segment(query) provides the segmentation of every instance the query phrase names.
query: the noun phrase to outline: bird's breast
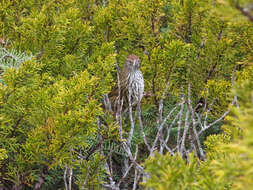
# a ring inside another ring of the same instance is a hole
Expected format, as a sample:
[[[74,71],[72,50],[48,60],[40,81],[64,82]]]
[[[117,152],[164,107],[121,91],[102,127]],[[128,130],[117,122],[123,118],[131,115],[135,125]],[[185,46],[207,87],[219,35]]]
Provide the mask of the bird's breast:
[[[137,70],[137,71],[130,74],[129,76],[128,89],[130,89],[132,94],[132,98],[133,97],[135,101],[140,101],[142,99],[144,91],[144,81],[143,76],[140,70]]]

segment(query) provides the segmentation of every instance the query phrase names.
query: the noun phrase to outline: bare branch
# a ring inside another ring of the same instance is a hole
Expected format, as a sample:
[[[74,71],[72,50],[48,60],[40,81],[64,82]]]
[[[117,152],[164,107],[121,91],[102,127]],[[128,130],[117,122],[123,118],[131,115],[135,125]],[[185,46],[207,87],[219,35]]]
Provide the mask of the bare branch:
[[[138,170],[135,170],[134,184],[132,190],[136,190],[138,181],[140,176],[138,172]]]
[[[103,100],[105,107],[106,111],[107,110],[112,114],[113,113],[110,100],[109,99],[108,94],[104,94],[106,95],[102,95]]]
[[[191,98],[191,86],[189,82],[188,87],[188,102],[187,102],[188,104],[186,108],[187,108],[185,119],[185,124],[182,140],[180,150],[180,154],[183,155],[183,152],[185,148],[185,141],[187,133],[188,133],[189,127],[190,123],[189,125],[189,120],[190,108],[192,109]]]
[[[122,109],[120,109],[121,105],[121,91],[120,76],[120,72],[117,61],[115,64],[116,64],[117,78],[118,92],[117,104],[116,119],[118,121],[121,114],[120,110]]]
[[[178,126],[177,137],[177,145],[178,153],[181,153],[179,152],[180,144],[180,133],[181,129],[182,121],[183,116],[184,104],[182,103],[181,106],[179,114]],[[185,102],[184,98],[184,94],[182,97],[182,102],[184,102]]]
[[[197,117],[198,121],[199,126],[200,124],[201,129],[205,128],[204,127],[202,123],[201,119],[198,113],[193,110],[191,110],[192,114],[193,114]]]
[[[99,119],[98,119],[97,123],[98,129],[98,136],[99,140],[100,150],[102,156],[106,156],[104,154],[104,140],[101,134],[100,135],[101,129],[101,123]],[[113,176],[112,171],[109,166],[106,160],[105,165],[105,169],[108,174],[108,179],[109,177],[110,184],[109,186],[113,189],[115,189],[115,181],[113,180]],[[110,150],[110,154],[108,156],[110,157],[112,153]]]
[[[159,138],[160,134],[161,136],[161,132],[163,128],[163,127],[167,121],[171,116],[174,111],[176,110],[177,106],[175,106],[164,119],[162,123],[157,127],[158,129],[158,131],[155,139],[153,143],[152,142],[152,147],[150,151],[151,155],[153,153],[157,144],[157,142]]]
[[[119,125],[120,139],[123,140],[123,134],[122,130],[123,132],[122,125],[122,110],[124,101],[123,98],[121,100],[121,91],[120,76],[120,72],[119,67],[117,62],[114,64],[116,64],[117,78],[118,92],[117,105],[116,116],[116,120]]]
[[[182,156],[183,154],[183,152],[185,148],[185,142],[186,136],[188,132],[189,128],[189,116],[190,110],[189,112],[189,108],[187,105],[187,109],[185,119],[185,123],[184,130],[182,138],[180,150],[179,151]]]
[[[117,122],[119,125],[120,139],[123,140],[123,135],[122,120],[122,110],[124,101],[122,98],[119,112],[119,115],[117,119],[116,117],[117,121]]]
[[[163,105],[164,101],[168,88],[170,84],[170,82],[168,81],[162,95],[161,99],[159,103],[159,111],[158,109],[159,114],[158,121],[157,120],[158,126],[162,121],[163,109]]]
[[[126,170],[124,174],[121,178],[117,185],[118,188],[120,185],[127,176],[129,172],[133,165],[133,163],[130,164],[130,165]]]
[[[207,107],[207,102],[209,93],[209,89],[207,87],[206,91],[206,95],[204,104],[204,108],[201,115],[204,115],[202,114],[206,111]]]
[[[68,190],[67,175],[68,168],[66,164],[64,172],[64,178],[65,190]]]
[[[114,180],[113,181],[113,177],[110,170],[108,165],[106,161],[105,166],[105,168],[108,174],[109,174],[108,179],[109,177],[110,184],[105,185],[111,188],[111,189],[115,189],[115,190],[118,188],[114,185],[116,184]]]
[[[129,134],[129,136],[128,141],[127,141],[130,147],[131,147],[131,143],[134,131],[135,126],[132,113],[132,99],[131,101],[132,97],[131,99],[132,95],[132,90],[129,86],[128,91],[129,93],[128,97],[129,107],[129,116],[131,127]]]
[[[175,123],[179,116],[180,112],[179,112],[173,120],[170,125],[167,129],[167,136],[163,145],[162,148],[164,148],[164,145],[166,149],[173,155],[174,154],[174,150],[171,150],[167,145],[167,144],[169,140],[170,135],[170,131],[172,127]],[[159,151],[162,152],[162,150]]]
[[[129,158],[132,162],[134,165],[139,171],[140,172],[143,174],[145,174],[143,167],[137,163],[133,156],[129,147],[127,143],[125,142],[123,142],[123,147]]]
[[[72,180],[73,172],[73,168],[70,168],[69,171],[69,188],[67,189],[71,190],[72,188]]]
[[[232,86],[234,84],[235,76],[236,69],[237,65],[235,65],[233,71],[231,81]],[[234,95],[234,100],[233,100],[235,103],[237,108],[239,108],[239,106],[238,99],[236,95]]]
[[[141,131],[144,141],[144,142],[147,147],[150,152],[151,150],[151,148],[147,141],[146,136],[145,134],[143,125],[141,115],[141,104],[142,103],[138,102],[138,109],[137,110],[139,114],[138,115],[139,123]]]
[[[193,122],[194,122],[193,125],[193,130],[195,138],[196,141],[199,149],[200,154],[200,158],[203,160],[205,160],[205,155],[200,142],[198,133],[197,132],[196,127],[196,123],[194,119],[194,116],[192,116]]]
[[[228,111],[227,111],[218,119],[211,123],[207,126],[206,126],[198,132],[199,137],[203,132],[216,124],[222,120],[227,116],[230,111],[229,109]]]
[[[252,23],[253,21],[253,15],[251,15],[249,11],[245,8],[241,7],[238,2],[237,2],[235,6],[235,8],[239,10],[244,16],[248,17],[248,18]]]
[[[211,103],[206,112],[204,122],[204,127],[206,127],[207,123],[207,121],[208,115],[211,110],[213,105],[216,100],[216,97]]]
[[[198,59],[200,55],[200,50],[203,49],[206,41],[206,37],[204,37],[200,45],[200,49],[196,56],[196,59]]]

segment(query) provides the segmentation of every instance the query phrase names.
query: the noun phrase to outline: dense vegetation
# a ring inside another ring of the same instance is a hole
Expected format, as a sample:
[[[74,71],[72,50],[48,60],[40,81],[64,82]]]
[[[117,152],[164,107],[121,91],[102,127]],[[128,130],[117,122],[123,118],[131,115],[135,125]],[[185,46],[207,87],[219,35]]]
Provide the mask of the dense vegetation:
[[[249,189],[253,186],[253,58],[253,3],[249,0],[88,0],[0,0],[0,177],[0,190],[10,189],[17,190],[42,189],[46,190],[63,189],[155,189],[159,190],[172,189],[192,190]],[[129,105],[126,111],[118,109],[116,113],[112,113],[104,107],[106,96],[118,82],[120,71],[128,54],[137,54],[141,60],[141,68],[145,81],[145,95],[140,105],[135,106]]]

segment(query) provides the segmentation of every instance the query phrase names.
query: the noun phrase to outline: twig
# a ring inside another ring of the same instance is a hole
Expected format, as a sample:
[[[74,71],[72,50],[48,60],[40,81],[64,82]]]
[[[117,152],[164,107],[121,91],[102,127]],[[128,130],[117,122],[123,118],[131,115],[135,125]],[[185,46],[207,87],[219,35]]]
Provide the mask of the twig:
[[[103,101],[106,109],[107,110],[112,114],[113,113],[110,100],[109,99],[108,94],[106,94],[101,97],[103,97]]]
[[[117,185],[115,186],[119,187],[120,185],[127,176],[129,172],[133,165],[133,163],[130,164],[130,165],[126,170],[124,174],[121,178]]]
[[[121,92],[120,94],[121,90],[120,77],[120,72],[117,61],[116,63],[117,78],[118,92],[117,107],[116,116],[116,120],[119,125],[120,139],[123,140],[123,135],[122,120],[122,109],[124,101],[122,97],[122,101],[121,98]]]
[[[195,138],[196,141],[199,149],[200,155],[200,157],[203,159],[201,160],[205,160],[205,156],[204,152],[200,143],[199,136],[196,129],[196,123],[194,119],[194,116],[192,116],[193,124],[193,130]]]
[[[207,123],[207,121],[208,115],[211,110],[213,105],[216,100],[216,97],[211,103],[206,112],[204,122],[204,129],[206,127]]]
[[[248,17],[248,18],[252,23],[253,21],[253,15],[251,15],[249,11],[246,11],[248,10],[240,6],[238,2],[237,2],[235,6],[235,8],[239,10],[244,16]]]
[[[181,129],[182,121],[183,116],[184,104],[182,103],[181,106],[179,114],[178,126],[177,137],[177,146],[176,146],[178,150],[178,153],[181,153],[179,152],[180,144],[180,133]],[[185,102],[184,98],[184,94],[182,97],[182,102],[184,102]]]
[[[189,116],[190,110],[189,112],[189,108],[187,105],[187,109],[185,119],[185,124],[182,138],[180,150],[179,151],[180,155],[184,156],[183,155],[183,151],[185,150],[185,142],[186,136],[188,132],[189,128]]]
[[[211,127],[219,122],[225,118],[230,111],[229,109],[228,111],[227,111],[218,119],[206,126],[198,132],[199,137],[203,132]]]
[[[197,112],[193,111],[195,110],[190,110],[192,111],[192,115],[193,114],[197,117],[198,121],[199,126],[200,124],[201,129],[205,128],[204,127],[202,124],[201,119]]]
[[[70,168],[69,171],[69,189],[67,190],[71,190],[72,188],[72,180],[73,172],[73,168]]]
[[[203,49],[206,41],[206,37],[204,37],[200,45],[200,49],[196,56],[196,60],[199,59],[200,54],[200,50]]]
[[[117,78],[118,92],[117,107],[116,116],[116,120],[118,121],[121,114],[120,110],[121,104],[121,91],[120,76],[120,72],[117,61],[115,64],[116,64]]]
[[[127,141],[130,147],[131,147],[131,143],[134,131],[135,126],[132,113],[132,91],[130,85],[128,89],[129,95],[128,95],[129,111],[129,116],[131,127],[129,134],[129,136],[128,141]]]
[[[151,148],[147,141],[146,136],[145,134],[143,125],[141,115],[141,104],[139,101],[137,107],[139,108],[137,110],[139,114],[138,115],[139,123],[141,131],[144,141],[144,142],[150,152],[151,150]]]
[[[237,65],[235,65],[233,71],[231,81],[232,86],[234,84],[235,76],[236,69]],[[238,99],[236,95],[234,95],[234,101],[237,109],[238,107],[239,109],[239,106]]]
[[[137,169],[136,171],[135,169],[134,182],[132,190],[136,190],[138,181],[140,176]]]
[[[67,165],[65,165],[64,178],[65,190],[68,190],[67,175],[67,171],[68,169]]]
[[[165,146],[165,147],[173,156],[174,152],[174,151],[170,149],[167,145],[167,144],[169,140],[170,135],[170,131],[172,127],[175,123],[179,116],[179,112],[173,120],[169,127],[167,129],[167,136],[163,145],[162,148]],[[161,149],[160,152],[162,151]]]
[[[206,95],[204,104],[204,108],[202,112],[202,116],[204,112],[205,112],[207,108],[207,102],[209,93],[209,89],[207,87],[206,91]]]
[[[193,125],[194,126],[192,126],[195,138],[196,141],[199,149],[200,157],[203,159],[201,160],[205,160],[205,155],[200,142],[198,132],[197,134],[196,126],[199,122],[201,126],[202,126],[201,121],[199,117],[198,116],[198,121],[197,123],[194,117],[194,115],[198,115],[194,110],[192,107],[191,98],[189,98],[191,94],[190,92],[191,88],[190,90],[190,85],[189,83],[188,94],[189,92],[188,99],[188,104],[191,111],[191,117]],[[202,131],[203,127],[201,129]],[[196,148],[195,145],[194,147]]]
[[[162,95],[161,99],[159,103],[159,111],[158,109],[159,114],[158,121],[157,120],[158,125],[160,125],[162,121],[163,109],[163,105],[164,101],[168,88],[170,84],[170,82],[168,81]]]
[[[157,127],[158,129],[158,131],[155,139],[153,143],[152,142],[152,147],[150,151],[150,152],[152,155],[154,151],[157,144],[157,142],[159,138],[160,134],[161,136],[161,132],[163,128],[163,127],[167,121],[171,116],[174,111],[176,110],[177,106],[175,106],[164,119],[161,124]]]
[[[127,143],[125,142],[123,142],[123,147],[129,158],[135,166],[139,171],[140,172],[144,175],[145,173],[143,167],[137,163],[133,156],[129,147]]]
[[[123,176],[120,180],[117,185],[118,188],[124,179],[125,179],[133,165],[133,163],[131,163],[129,167],[125,170],[125,172]],[[137,159],[138,151],[138,145],[136,145],[136,150],[134,158],[135,161]]]
[[[104,153],[104,140],[101,134],[100,135],[101,129],[101,123],[99,119],[98,119],[97,123],[98,129],[98,134],[100,149],[102,157],[103,156],[105,156]],[[110,182],[110,186],[112,187],[113,190],[115,187],[115,181],[113,179],[112,169],[111,171],[110,168],[106,160],[105,164],[105,168],[107,172],[109,175],[108,177]],[[110,157],[112,155],[110,154],[109,154]],[[109,152],[111,153],[111,151]]]

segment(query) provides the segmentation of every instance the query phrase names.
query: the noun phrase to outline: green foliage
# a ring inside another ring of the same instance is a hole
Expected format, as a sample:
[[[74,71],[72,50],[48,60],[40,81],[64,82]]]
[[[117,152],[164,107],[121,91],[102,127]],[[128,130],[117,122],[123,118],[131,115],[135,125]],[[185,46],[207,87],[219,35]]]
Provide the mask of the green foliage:
[[[6,86],[1,86],[0,92],[2,101],[1,104],[1,146],[7,150],[8,160],[9,164],[7,172],[11,179],[18,181],[19,176],[28,171],[29,175],[23,178],[27,184],[31,184],[35,180],[34,176],[39,175],[40,171],[39,167],[44,166],[49,169],[58,166],[63,166],[67,163],[72,163],[72,160],[78,155],[73,155],[71,149],[74,147],[81,149],[87,148],[90,144],[85,143],[87,138],[95,137],[97,129],[96,121],[98,116],[102,114],[98,101],[98,97],[103,93],[103,89],[95,89],[99,82],[96,77],[91,75],[86,70],[77,75],[67,80],[63,79],[53,83],[53,78],[49,77],[46,73],[40,74],[42,65],[34,62],[25,62],[18,70],[14,69],[9,69],[4,73],[3,78]],[[14,167],[16,171],[13,173]]]
[[[210,166],[210,162],[203,162],[197,159],[193,154],[189,154],[188,161],[184,160],[181,156],[178,155],[172,156],[168,154],[164,155],[156,154],[155,156],[146,160],[145,163],[146,170],[151,177],[146,178],[146,182],[142,184],[147,189],[151,188],[156,190],[173,189],[177,189],[182,190],[189,189],[197,190],[201,189],[206,190],[211,190],[230,189],[228,183],[222,183],[215,178],[213,171]]]
[[[0,36],[9,41],[6,47],[1,48],[1,63],[5,71],[2,76],[5,85],[0,85],[0,98],[1,104],[0,129],[1,163],[5,166],[1,170],[1,178],[6,186],[11,182],[19,186],[23,186],[32,188],[41,175],[46,177],[42,188],[50,188],[50,176],[64,169],[66,164],[82,176],[88,175],[89,187],[102,183],[103,159],[97,152],[89,156],[90,160],[77,163],[79,150],[87,156],[87,150],[96,144],[97,134],[97,121],[103,114],[100,104],[101,96],[110,90],[112,83],[115,59],[113,42],[97,41],[94,33],[95,29],[89,20],[91,13],[86,11],[87,7],[91,5],[95,10],[97,6],[91,1],[27,1],[1,1],[0,6],[1,17],[0,21],[1,31]],[[111,121],[107,123],[111,128],[100,129],[107,138],[117,137],[116,128]],[[89,173],[91,168],[97,168],[95,173]],[[83,184],[84,178],[80,178],[80,188]],[[36,55],[33,60],[31,55]],[[84,165],[88,168],[86,171]]]
[[[215,113],[213,114],[217,114],[221,115],[224,109],[226,109],[227,106],[231,100],[230,96],[231,96],[228,92],[230,91],[231,87],[231,81],[221,80],[218,81],[214,80],[209,80],[207,83],[205,88],[208,89],[208,92],[205,91],[201,93],[203,93],[203,97],[209,96],[208,97],[209,101],[208,102],[209,105],[212,104],[212,110],[215,110]],[[219,110],[221,111],[218,111]]]
[[[239,7],[243,9],[252,15],[253,12],[251,8],[249,7],[252,5],[252,1],[250,0],[219,0],[215,2],[218,4],[217,9],[215,9],[215,13],[217,14],[225,20],[228,20],[234,22],[238,22],[236,23],[247,20],[249,19],[244,15],[242,13],[239,9]]]
[[[214,170],[217,174],[220,179],[226,181],[232,181],[233,189],[239,190],[240,189],[250,189],[253,184],[253,174],[252,170],[253,158],[252,144],[253,134],[253,104],[252,100],[253,94],[253,83],[252,81],[253,77],[252,72],[249,76],[250,80],[247,80],[243,83],[238,83],[236,88],[234,90],[234,94],[237,95],[240,103],[240,107],[233,110],[233,117],[229,119],[231,124],[225,127],[231,126],[235,129],[232,130],[234,139],[232,143],[222,146],[223,150],[229,155],[222,158],[217,161],[214,161]],[[252,66],[251,68],[248,70],[252,70]]]
[[[1,161],[8,158],[7,153],[6,155],[6,150],[4,149],[0,149],[0,164],[1,162]]]
[[[144,99],[144,118],[150,118],[150,121],[144,121],[145,132],[152,138],[159,99],[168,80],[170,80],[170,100],[165,100],[165,115],[180,95],[185,90],[189,81],[192,86],[193,106],[206,95],[204,89],[208,87],[210,99],[216,99],[212,113],[214,117],[225,109],[229,103],[232,72],[236,65],[237,71],[235,79],[239,83],[248,79],[250,83],[244,83],[245,86],[234,88],[242,105],[235,113],[236,117],[227,118],[232,124],[234,130],[227,129],[230,133],[210,137],[206,142],[208,158],[220,159],[220,150],[216,150],[214,145],[220,146],[218,141],[227,142],[236,137],[235,133],[240,128],[251,131],[244,123],[251,123],[251,104],[247,103],[253,94],[249,94],[252,69],[247,70],[252,59],[253,35],[252,25],[246,18],[237,22],[232,18],[240,12],[235,12],[226,18],[220,14],[224,9],[230,11],[235,9],[226,8],[226,1],[196,0],[179,1],[175,0],[120,0],[101,1],[89,0],[35,0],[5,0],[0,2],[0,39],[9,40],[5,45],[0,44],[0,68],[4,71],[1,75],[0,98],[0,181],[10,189],[15,185],[21,188],[32,189],[41,176],[46,178],[41,188],[48,189],[54,187],[53,178],[64,170],[66,164],[78,174],[78,179],[73,182],[81,188],[99,189],[104,179],[104,159],[96,149],[90,155],[89,151],[98,145],[98,132],[105,138],[105,146],[124,156],[121,150],[114,146],[119,142],[119,134],[113,118],[101,109],[101,97],[110,91],[115,82],[116,74],[114,67],[116,60],[121,67],[127,55],[133,52],[141,58],[146,90],[152,93],[151,98]],[[172,184],[180,184],[180,189],[201,187],[197,180],[207,184],[208,189],[223,187],[231,183],[225,180],[212,182],[215,172],[206,164],[201,164],[200,171],[196,170],[197,161],[192,156],[188,166],[180,157],[158,156],[164,166],[170,164],[178,166],[178,169],[165,167],[164,173],[159,173],[159,163],[154,160],[146,165],[150,173],[157,172],[158,176],[163,175],[166,179],[160,187],[156,178],[148,187],[171,188]],[[133,138],[135,144],[144,144],[137,126]],[[97,126],[98,118],[103,118],[107,126],[102,125],[99,132]],[[245,147],[251,144],[246,132],[243,139],[248,139]],[[241,175],[245,184],[250,185],[245,176]],[[213,175],[209,176],[201,171],[211,171]],[[250,172],[246,169],[247,163],[240,160],[246,166],[240,170]],[[86,159],[79,160],[80,151]],[[179,181],[173,177],[174,173],[178,174]],[[56,182],[63,183],[58,175]],[[238,2],[243,6],[248,0]],[[214,163],[218,172],[221,167]],[[202,181],[201,175],[205,176],[206,180]],[[238,187],[242,184],[235,181]],[[155,172],[151,167],[157,167]],[[85,186],[83,179],[87,179]],[[230,1],[234,7],[234,1]],[[252,159],[250,154],[247,158]]]
[[[197,162],[193,155],[189,156],[191,157],[189,162],[187,165],[180,155],[172,156],[168,154],[164,155],[156,154],[155,157],[150,158],[145,161],[146,171],[150,174],[150,178],[146,179],[146,183],[144,183],[145,187],[154,189],[158,190],[171,189],[199,189],[200,187],[197,182],[200,180],[200,176],[199,172],[197,168]]]
[[[88,161],[82,161],[79,166],[80,168],[80,172],[81,174],[77,176],[78,181],[77,184],[79,185],[80,189],[83,187],[85,187],[85,189],[92,189],[97,190],[95,189],[100,189],[100,184],[102,184],[105,177],[100,171],[105,172],[103,168],[103,162],[100,161],[104,159],[98,154],[96,154],[93,159],[92,159]]]
[[[209,136],[205,142],[207,159],[205,163],[198,160],[191,155],[187,162],[179,156],[163,155],[158,154],[146,160],[145,163],[146,170],[150,176],[144,184],[144,187],[158,189],[233,189],[235,190],[250,189],[252,185],[253,177],[252,169],[253,159],[252,145],[253,133],[253,106],[252,97],[253,81],[252,83],[253,76],[251,71],[252,67],[245,71],[251,80],[247,80],[243,83],[237,83],[232,94],[238,96],[240,108],[233,108],[232,114],[226,119],[227,124],[223,127],[224,133]]]

